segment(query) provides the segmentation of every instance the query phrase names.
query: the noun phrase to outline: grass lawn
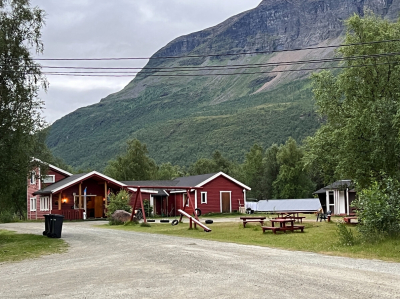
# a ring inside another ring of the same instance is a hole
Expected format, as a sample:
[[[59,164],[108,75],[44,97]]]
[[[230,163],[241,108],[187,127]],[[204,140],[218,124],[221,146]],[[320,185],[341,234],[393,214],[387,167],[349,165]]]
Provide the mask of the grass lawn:
[[[5,230],[0,230],[0,263],[7,262],[18,261],[26,259],[38,257],[42,255],[65,252],[67,247],[67,243],[60,239],[53,239],[43,236],[28,234],[18,234],[14,232]]]
[[[296,232],[289,232],[285,233],[279,232],[275,235],[270,231],[263,233],[259,224],[247,224],[244,229],[242,223],[231,222],[216,223],[209,225],[213,232],[205,233],[201,228],[189,230],[188,220],[184,220],[187,222],[172,226],[167,223],[151,223],[151,227],[142,227],[138,225],[114,226],[106,225],[102,227],[132,231],[179,236],[218,241],[278,248],[292,250],[307,251],[331,255],[351,257],[356,258],[379,259],[389,261],[400,262],[400,239],[389,239],[379,243],[371,244],[360,244],[352,246],[345,246],[339,245],[336,229],[336,224],[333,222],[304,222],[305,228],[304,233]],[[355,226],[348,226],[356,234]]]

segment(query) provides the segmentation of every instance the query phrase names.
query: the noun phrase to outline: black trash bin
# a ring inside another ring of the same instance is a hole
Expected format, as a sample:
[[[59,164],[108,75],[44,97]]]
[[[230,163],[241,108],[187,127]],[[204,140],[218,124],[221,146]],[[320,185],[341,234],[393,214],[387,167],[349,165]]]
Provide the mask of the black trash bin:
[[[47,235],[48,237],[53,238],[61,238],[62,227],[63,223],[64,216],[62,215],[54,214],[50,214],[50,231]]]
[[[50,233],[51,223],[50,219],[52,215],[50,214],[46,214],[44,215],[45,219],[45,230],[43,231],[43,235],[45,236],[49,234]]]

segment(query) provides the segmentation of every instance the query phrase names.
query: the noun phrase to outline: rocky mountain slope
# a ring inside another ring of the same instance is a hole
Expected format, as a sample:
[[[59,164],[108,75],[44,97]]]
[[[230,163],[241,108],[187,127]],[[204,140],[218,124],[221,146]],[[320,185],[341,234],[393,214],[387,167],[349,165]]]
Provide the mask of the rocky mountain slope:
[[[284,141],[290,136],[300,140],[314,132],[319,126],[314,110],[309,79],[310,69],[328,67],[330,63],[285,65],[281,62],[327,58],[334,55],[333,48],[308,49],[299,51],[281,51],[288,49],[302,49],[312,47],[340,44],[344,31],[344,20],[353,14],[363,14],[366,9],[393,20],[400,10],[400,0],[264,0],[255,8],[232,17],[219,25],[175,39],[154,54],[145,68],[121,91],[110,95],[97,104],[79,109],[54,123],[48,138],[48,144],[55,154],[73,166],[94,168],[101,170],[109,159],[113,158],[121,149],[126,138],[137,138],[148,145],[151,156],[158,162],[171,162],[175,164],[186,165],[219,149],[230,158],[240,160],[248,149],[256,142],[265,146]]]

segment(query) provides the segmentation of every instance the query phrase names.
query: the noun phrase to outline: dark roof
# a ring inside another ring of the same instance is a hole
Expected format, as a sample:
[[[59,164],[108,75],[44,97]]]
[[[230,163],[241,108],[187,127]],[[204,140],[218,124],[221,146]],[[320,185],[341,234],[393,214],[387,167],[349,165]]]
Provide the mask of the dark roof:
[[[216,175],[218,173],[213,173],[211,174],[205,174],[193,176],[184,177],[176,178],[177,179],[173,180],[177,182],[175,186],[180,187],[192,187],[196,186],[212,177]]]
[[[46,194],[50,194],[52,190],[56,189],[73,181],[87,174],[88,173],[84,173],[80,174],[75,174],[65,178],[40,190],[33,193],[33,195],[39,195]]]
[[[212,177],[218,173],[213,173],[211,174],[205,174],[193,176],[184,177],[180,177],[173,180],[168,180],[140,181],[122,181],[122,184],[123,183],[130,186],[144,186],[167,187],[174,187],[172,186],[181,187],[194,187]]]
[[[173,180],[156,180],[150,181],[120,181],[124,184],[125,184],[129,186],[155,186],[159,187],[163,186],[167,187],[176,185],[176,182]]]
[[[319,191],[314,192],[314,194],[321,194],[326,193],[327,190],[338,189],[344,189],[352,186],[351,181],[352,180],[339,180],[335,182],[318,190]],[[351,188],[350,192],[355,192],[355,190]]]

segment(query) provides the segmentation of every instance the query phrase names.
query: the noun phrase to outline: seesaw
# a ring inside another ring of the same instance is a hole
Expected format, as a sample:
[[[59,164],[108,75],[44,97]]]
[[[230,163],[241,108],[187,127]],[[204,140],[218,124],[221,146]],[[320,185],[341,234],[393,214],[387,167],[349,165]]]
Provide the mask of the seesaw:
[[[198,225],[203,228],[205,232],[211,232],[211,229],[206,226],[203,224],[198,220],[193,217],[186,212],[180,209],[178,209],[178,212],[182,214],[180,215],[186,216],[190,221],[190,228],[192,228],[192,223],[194,223],[194,224],[195,229],[197,224]]]

